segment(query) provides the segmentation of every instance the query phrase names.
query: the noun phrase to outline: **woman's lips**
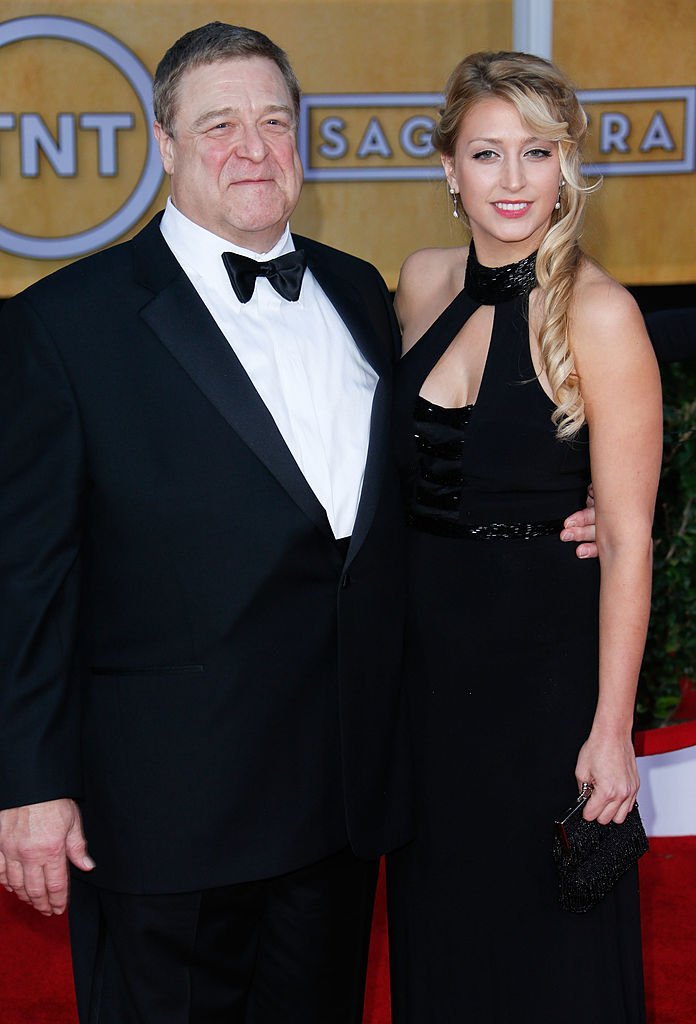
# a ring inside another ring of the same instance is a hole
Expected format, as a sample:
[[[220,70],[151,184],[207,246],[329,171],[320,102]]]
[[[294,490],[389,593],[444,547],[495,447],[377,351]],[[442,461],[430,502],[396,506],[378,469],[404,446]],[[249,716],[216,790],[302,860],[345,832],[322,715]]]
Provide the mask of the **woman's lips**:
[[[532,203],[525,201],[513,202],[502,201],[491,204],[501,216],[511,219],[515,219],[524,216],[531,207]]]

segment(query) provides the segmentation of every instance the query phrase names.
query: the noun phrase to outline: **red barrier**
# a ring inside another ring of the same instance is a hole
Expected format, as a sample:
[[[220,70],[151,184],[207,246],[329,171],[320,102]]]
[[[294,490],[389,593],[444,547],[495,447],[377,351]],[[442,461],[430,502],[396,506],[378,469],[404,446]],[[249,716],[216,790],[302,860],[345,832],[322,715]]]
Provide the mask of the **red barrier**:
[[[646,756],[670,752],[696,745],[696,720],[685,722],[648,730],[637,732],[634,737],[634,748],[637,756]]]
[[[696,745],[696,685],[694,681],[685,677],[680,680],[681,699],[673,714],[677,722],[657,728],[637,732],[634,737],[634,748],[637,756],[647,756],[666,753]]]

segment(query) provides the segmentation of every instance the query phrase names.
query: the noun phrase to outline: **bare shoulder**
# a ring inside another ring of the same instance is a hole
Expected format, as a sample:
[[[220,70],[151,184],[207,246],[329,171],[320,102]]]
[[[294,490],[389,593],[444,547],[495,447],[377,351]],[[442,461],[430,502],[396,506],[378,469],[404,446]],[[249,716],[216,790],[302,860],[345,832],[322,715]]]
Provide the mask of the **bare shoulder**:
[[[570,326],[570,340],[588,417],[596,402],[609,401],[617,410],[624,399],[640,394],[646,399],[660,394],[659,373],[655,356],[640,309],[628,291],[592,262],[586,259],[580,268],[574,292]]]
[[[453,299],[463,286],[467,248],[430,248],[414,252],[406,260],[401,269],[395,301],[395,308],[402,330],[404,351],[411,347]]]
[[[608,344],[619,347],[626,343],[649,342],[642,314],[635,300],[627,290],[607,273],[589,259],[584,259],[580,266],[574,292],[571,319],[571,339],[574,350],[584,351]]]
[[[407,305],[414,301],[422,301],[430,295],[448,287],[458,265],[466,267],[466,251],[459,249],[429,248],[416,251],[408,256],[401,268],[397,291],[397,303]]]

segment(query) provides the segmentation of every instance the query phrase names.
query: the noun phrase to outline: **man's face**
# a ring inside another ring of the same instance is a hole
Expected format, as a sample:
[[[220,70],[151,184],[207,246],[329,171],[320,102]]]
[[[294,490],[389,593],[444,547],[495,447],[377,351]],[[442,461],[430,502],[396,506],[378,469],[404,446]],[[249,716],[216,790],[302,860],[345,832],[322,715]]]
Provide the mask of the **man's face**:
[[[165,171],[170,175],[172,200],[177,209],[195,223],[237,245],[258,252],[266,252],[278,241],[299,198],[303,177],[296,145],[296,118],[289,90],[277,65],[263,56],[225,60],[192,69],[184,73],[177,90],[173,137],[166,134],[158,123],[154,126]]]

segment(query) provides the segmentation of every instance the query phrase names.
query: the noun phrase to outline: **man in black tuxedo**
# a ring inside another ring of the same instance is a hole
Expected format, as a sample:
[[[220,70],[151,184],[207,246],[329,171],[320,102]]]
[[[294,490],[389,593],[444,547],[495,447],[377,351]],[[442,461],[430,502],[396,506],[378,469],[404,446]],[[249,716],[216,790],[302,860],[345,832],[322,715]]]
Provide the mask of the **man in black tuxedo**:
[[[2,553],[0,808],[1,881],[44,913],[63,910],[67,900],[66,855],[73,865],[71,926],[81,1020],[115,1024],[204,1021],[338,1024],[359,1019],[377,857],[410,838],[399,698],[402,620],[399,498],[388,450],[390,375],[399,348],[388,292],[373,266],[288,231],[303,179],[295,142],[299,97],[297,82],[284,53],[258,32],[214,23],[183,36],[162,59],[155,80],[156,133],[172,191],[167,209],[130,242],[81,261],[38,283],[3,307],[0,401],[5,421],[0,473]]]
[[[67,907],[67,859],[72,868],[71,925],[81,1024],[354,1024],[360,1020],[371,907],[378,855],[405,843],[411,832],[399,673],[402,633],[402,516],[388,439],[391,373],[400,348],[387,290],[373,266],[288,231],[303,179],[295,142],[299,97],[297,82],[283,51],[258,32],[215,23],[186,34],[164,56],[155,76],[155,129],[172,192],[167,208],[130,242],[85,259],[40,282],[3,306],[0,381],[4,425],[0,461],[0,722],[0,881],[46,915]]]

